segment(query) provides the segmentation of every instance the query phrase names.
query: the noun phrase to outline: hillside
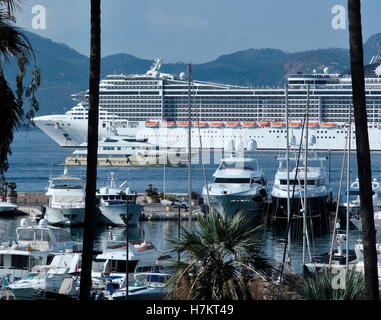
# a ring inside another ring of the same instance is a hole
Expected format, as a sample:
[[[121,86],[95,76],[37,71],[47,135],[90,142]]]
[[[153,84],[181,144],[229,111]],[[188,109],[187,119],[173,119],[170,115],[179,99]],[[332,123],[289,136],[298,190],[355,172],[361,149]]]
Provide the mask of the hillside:
[[[310,72],[314,69],[321,70],[327,65],[332,72],[346,72],[350,69],[349,64],[349,55],[348,50],[339,48],[321,49],[300,52],[290,53],[277,49],[267,48],[263,49],[249,49],[229,54],[223,55],[212,61],[205,63],[193,65],[193,79],[249,86],[282,86],[288,75],[298,72]],[[74,105],[70,95],[88,89],[88,74],[89,58],[64,45],[26,31],[27,35],[36,51],[37,63],[42,72],[42,83],[38,93],[41,109],[38,115],[58,113],[63,113]],[[124,53],[103,57],[101,77],[111,73],[145,73],[154,61],[141,59]],[[364,55],[367,63],[373,55],[381,54],[381,32],[369,38],[364,45]],[[164,63],[162,67],[163,72],[178,74],[185,70],[185,63]],[[6,68],[6,73],[9,80],[13,84],[16,72],[15,66]],[[372,74],[374,66],[367,66],[367,74]]]

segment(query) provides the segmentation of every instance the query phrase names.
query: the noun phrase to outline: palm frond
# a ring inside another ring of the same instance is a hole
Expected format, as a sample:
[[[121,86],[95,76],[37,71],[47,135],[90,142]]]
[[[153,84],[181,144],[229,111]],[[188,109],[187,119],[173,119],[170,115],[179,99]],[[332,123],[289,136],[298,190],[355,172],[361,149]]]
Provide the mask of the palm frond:
[[[13,13],[21,8],[21,3],[25,1],[21,0],[0,0],[0,6],[1,8],[5,8],[8,11],[9,15],[13,15]]]
[[[231,217],[213,211],[206,215],[199,216],[195,225],[191,228],[181,227],[180,238],[167,239],[173,251],[184,253],[187,259],[178,265],[176,272],[167,284],[168,297],[184,296],[184,283],[186,283],[187,296],[193,299],[250,299],[249,280],[259,277],[263,280],[272,273],[273,269],[266,257],[262,256],[262,239],[261,226],[253,227],[241,212]]]

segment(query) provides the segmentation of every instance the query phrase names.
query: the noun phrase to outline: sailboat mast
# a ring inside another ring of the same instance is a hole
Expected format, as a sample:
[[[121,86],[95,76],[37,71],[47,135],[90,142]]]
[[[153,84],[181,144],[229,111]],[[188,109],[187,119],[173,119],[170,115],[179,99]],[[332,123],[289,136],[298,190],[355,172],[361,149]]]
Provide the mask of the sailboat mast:
[[[191,63],[187,63],[188,69],[188,191],[189,213],[189,227],[191,224],[192,207],[191,204],[192,181],[192,177],[191,152],[191,80],[191,71],[192,73],[191,67]]]
[[[291,211],[290,202],[290,182],[289,161],[289,115],[288,96],[288,86],[286,83],[285,88],[285,105],[286,109],[285,113],[286,119],[286,159],[287,181],[287,219],[289,226],[290,224]],[[290,253],[291,249],[291,226],[288,231],[288,261],[291,266],[291,257]]]
[[[348,270],[349,264],[349,212],[350,196],[349,198],[350,192],[350,169],[351,163],[350,159],[351,151],[351,142],[352,120],[351,111],[352,109],[350,104],[349,109],[349,115],[348,134],[347,132],[348,138],[348,149],[347,170],[347,198],[346,219],[346,267]]]
[[[305,121],[306,128],[305,145],[304,174],[305,172],[304,179],[304,200],[303,221],[303,266],[305,263],[305,259],[306,239],[307,227],[306,222],[308,209],[307,200],[307,178],[308,156],[308,132],[309,110],[309,90],[310,88],[308,83],[307,86],[307,94],[306,115],[306,123]]]

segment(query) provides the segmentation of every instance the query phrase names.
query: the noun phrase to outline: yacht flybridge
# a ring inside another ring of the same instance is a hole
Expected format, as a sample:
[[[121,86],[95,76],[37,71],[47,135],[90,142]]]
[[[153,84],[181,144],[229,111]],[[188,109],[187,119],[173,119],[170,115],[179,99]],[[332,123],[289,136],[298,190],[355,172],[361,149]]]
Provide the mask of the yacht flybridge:
[[[162,61],[157,59],[151,69],[143,74],[116,74],[106,76],[100,83],[99,139],[110,136],[114,127],[120,136],[133,136],[138,139],[147,139],[149,143],[163,147],[181,148],[187,141],[188,117],[187,113],[188,83],[184,71],[177,76],[160,72]],[[268,149],[277,150],[286,148],[285,97],[285,88],[256,88],[194,80],[191,84],[195,104],[191,111],[191,132],[194,148],[200,148],[200,136],[203,148],[223,149],[239,138],[245,147],[254,139],[257,143],[259,150]],[[348,124],[347,110],[352,103],[352,83],[350,75],[331,73],[327,67],[308,74],[297,73],[288,77],[288,89],[289,125],[298,140],[302,131],[301,124],[306,108],[307,86],[310,86],[310,118],[308,125],[311,134],[316,136],[316,150],[344,150]],[[34,124],[63,147],[77,147],[86,142],[87,128],[88,91],[73,95],[78,104],[63,115],[47,115],[34,118]],[[365,79],[370,150],[381,150],[381,78],[376,75]],[[354,142],[356,135],[351,135]],[[353,150],[356,145],[352,142]]]
[[[210,210],[214,209],[223,214],[231,216],[238,212],[242,212],[251,219],[256,219],[261,217],[263,213],[264,207],[268,199],[267,193],[266,178],[256,159],[243,157],[236,157],[223,158],[220,165],[213,175],[214,179],[213,183],[204,186],[202,194]]]

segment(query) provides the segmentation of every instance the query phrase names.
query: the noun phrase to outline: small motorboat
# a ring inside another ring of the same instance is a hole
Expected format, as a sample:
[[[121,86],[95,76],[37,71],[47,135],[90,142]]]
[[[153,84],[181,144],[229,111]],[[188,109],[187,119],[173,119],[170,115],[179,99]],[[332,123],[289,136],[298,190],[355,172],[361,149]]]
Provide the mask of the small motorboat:
[[[252,128],[257,126],[257,123],[255,122],[243,122],[242,125],[244,128]]]
[[[276,128],[281,128],[285,126],[285,123],[283,122],[271,122],[271,127]]]
[[[225,126],[226,125],[222,122],[212,122],[210,123],[211,127],[216,128],[221,128]]]
[[[204,128],[208,127],[209,125],[209,123],[208,122],[204,122],[200,121],[201,122],[195,122],[195,127]]]
[[[151,128],[158,128],[160,126],[160,122],[158,121],[146,121],[146,124],[145,122],[146,127]]]
[[[270,126],[270,122],[268,121],[260,121],[259,124],[261,127],[269,127]]]
[[[137,193],[132,191],[129,187],[123,190],[121,189],[128,181],[123,182],[119,187],[116,184],[116,180],[114,172],[111,171],[108,185],[101,187],[97,193],[97,198],[99,202],[96,218],[97,223],[101,224],[117,226],[133,225],[137,225],[143,208],[143,206],[136,203]]]
[[[12,293],[16,299],[29,300],[41,295],[41,291],[46,292],[59,293],[62,285],[66,279],[72,279],[74,274],[78,274],[79,270],[81,255],[80,253],[62,253],[54,256],[54,257],[50,264],[46,265],[39,265],[34,267],[31,272],[27,273],[22,279],[11,284],[7,287]],[[73,295],[78,295],[78,291],[76,289]]]

